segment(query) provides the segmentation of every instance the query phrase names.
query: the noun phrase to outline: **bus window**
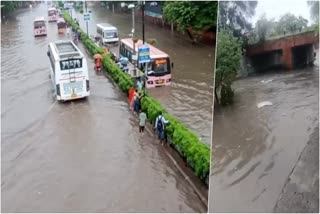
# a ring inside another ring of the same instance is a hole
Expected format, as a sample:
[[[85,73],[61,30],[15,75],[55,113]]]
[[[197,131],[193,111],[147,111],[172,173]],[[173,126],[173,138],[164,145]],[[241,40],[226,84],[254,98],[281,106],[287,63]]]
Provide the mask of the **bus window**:
[[[166,59],[157,59],[153,61],[152,66],[152,70],[156,73],[163,73],[168,72],[168,65],[169,67],[168,60]]]
[[[124,55],[124,44],[121,43],[120,46],[120,55]]]
[[[34,27],[35,29],[40,28],[45,26],[45,22],[43,21],[35,21],[34,23]]]
[[[103,37],[106,38],[117,38],[118,36],[116,31],[104,31],[104,33]]]
[[[129,61],[132,61],[132,56],[131,52],[128,52],[128,57]]]

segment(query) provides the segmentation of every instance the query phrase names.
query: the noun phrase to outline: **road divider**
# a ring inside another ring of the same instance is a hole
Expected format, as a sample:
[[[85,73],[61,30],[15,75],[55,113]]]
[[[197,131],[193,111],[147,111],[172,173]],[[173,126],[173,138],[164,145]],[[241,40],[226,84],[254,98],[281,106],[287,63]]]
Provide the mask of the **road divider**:
[[[162,105],[154,98],[147,93],[143,97],[141,101],[142,110],[145,111],[150,121],[153,125],[160,110],[171,125],[166,126],[166,133],[169,140],[173,147],[192,169],[199,178],[207,185],[209,180],[210,160],[210,147],[201,141],[198,136],[191,131],[183,124],[172,116],[168,114]],[[89,52],[92,56],[98,53],[103,55],[102,63],[105,71],[107,72],[123,92],[128,93],[131,87],[134,86],[134,81],[130,75],[122,71],[116,63],[112,60],[110,55],[105,53],[103,49],[97,46],[79,26],[73,21],[68,13],[64,10],[63,15],[66,21],[74,29],[72,30],[80,31],[81,36],[81,40]]]

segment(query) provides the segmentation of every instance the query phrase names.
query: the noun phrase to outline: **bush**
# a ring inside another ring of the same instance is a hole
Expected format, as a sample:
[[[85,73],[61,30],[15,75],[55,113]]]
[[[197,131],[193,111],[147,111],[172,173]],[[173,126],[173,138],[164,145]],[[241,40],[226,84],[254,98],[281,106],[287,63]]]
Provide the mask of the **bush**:
[[[216,63],[215,76],[215,98],[217,103],[223,102],[224,105],[231,104],[233,99],[233,92],[231,86],[234,80],[236,79],[237,71],[240,67],[240,63],[242,55],[242,41],[234,36],[229,32],[223,30],[218,32],[217,49]],[[220,93],[220,99],[219,96],[219,91]]]
[[[165,117],[170,121],[170,125],[166,126],[166,131],[167,135],[172,141],[176,148],[179,148],[181,155],[189,164],[199,178],[205,182],[209,176],[210,162],[210,150],[209,146],[201,142],[197,136],[192,132],[190,131],[180,122],[167,113],[160,103],[155,99],[147,94],[141,99],[141,106],[148,116],[149,120],[154,124],[159,111],[163,112]],[[115,62],[111,58],[109,54],[105,54],[103,49],[96,46],[94,42],[81,30],[81,39],[91,55],[98,53],[103,54],[103,58],[102,63],[105,70],[112,78],[123,92],[127,93],[134,84],[132,77],[128,74],[123,72]],[[79,30],[79,26],[72,21],[68,13],[64,12],[65,19],[75,30]]]
[[[222,85],[221,90],[221,104],[224,106],[232,104],[233,102],[234,93],[231,87],[231,85]]]

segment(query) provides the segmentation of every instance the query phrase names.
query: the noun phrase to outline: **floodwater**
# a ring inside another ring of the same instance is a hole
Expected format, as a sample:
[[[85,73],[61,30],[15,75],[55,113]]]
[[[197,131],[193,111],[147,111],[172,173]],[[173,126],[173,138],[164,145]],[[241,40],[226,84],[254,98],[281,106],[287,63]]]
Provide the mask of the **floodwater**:
[[[37,16],[47,16],[47,6],[43,4],[31,9],[25,9],[20,11],[12,18],[1,23],[2,32],[1,39],[1,69],[2,99],[1,112],[2,126],[1,147],[2,181],[1,185],[2,199],[2,212],[205,212],[206,209],[196,194],[163,151],[158,142],[147,133],[141,136],[138,132],[136,117],[128,110],[126,97],[116,89],[112,82],[103,76],[97,76],[93,70],[93,63],[82,46],[79,45],[87,57],[90,76],[91,95],[89,99],[63,103],[56,102],[53,98],[52,86],[49,77],[49,68],[50,64],[46,54],[48,43],[66,37],[57,35],[57,28],[55,23],[48,23],[48,37],[34,38],[32,30],[32,21]]]
[[[168,112],[184,123],[189,128],[195,132],[206,144],[211,144],[211,133],[212,113],[213,91],[214,67],[214,47],[207,46],[199,44],[197,45],[192,45],[189,39],[185,36],[175,33],[171,33],[170,30],[155,26],[146,22],[145,27],[145,39],[155,38],[157,42],[155,46],[169,54],[174,65],[172,72],[172,86],[153,89],[148,91],[161,102]],[[128,38],[132,28],[132,14],[119,13],[115,13],[100,6],[98,1],[96,5],[92,3],[88,7],[88,11],[92,11],[91,20],[88,24],[88,29],[89,35],[96,35],[96,23],[109,23],[117,27],[121,38]],[[142,17],[136,16],[135,21],[135,37],[142,39]],[[86,32],[86,24],[83,20],[82,15],[73,11],[72,16],[78,18],[82,29]],[[119,48],[114,46],[111,50],[118,52]]]
[[[283,188],[299,157],[317,126],[319,120],[318,116],[319,96],[319,66],[290,72],[283,71],[279,72],[271,71],[267,73],[238,80],[234,83],[235,95],[235,105],[225,108],[215,107],[213,133],[213,142],[209,200],[209,212],[272,212],[278,200]]]

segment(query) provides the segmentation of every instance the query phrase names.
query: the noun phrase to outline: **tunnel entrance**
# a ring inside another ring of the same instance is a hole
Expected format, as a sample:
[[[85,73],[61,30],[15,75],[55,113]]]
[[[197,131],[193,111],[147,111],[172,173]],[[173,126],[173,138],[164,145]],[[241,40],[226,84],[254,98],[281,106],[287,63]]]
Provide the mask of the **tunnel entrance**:
[[[303,68],[313,64],[314,59],[313,54],[313,48],[312,44],[306,44],[308,45],[297,46],[292,48],[292,60],[293,68]]]
[[[265,52],[261,54],[255,55],[250,58],[255,71],[258,72],[264,72],[269,70],[282,69],[283,67],[281,61],[282,54],[282,50],[277,50],[273,51]]]

